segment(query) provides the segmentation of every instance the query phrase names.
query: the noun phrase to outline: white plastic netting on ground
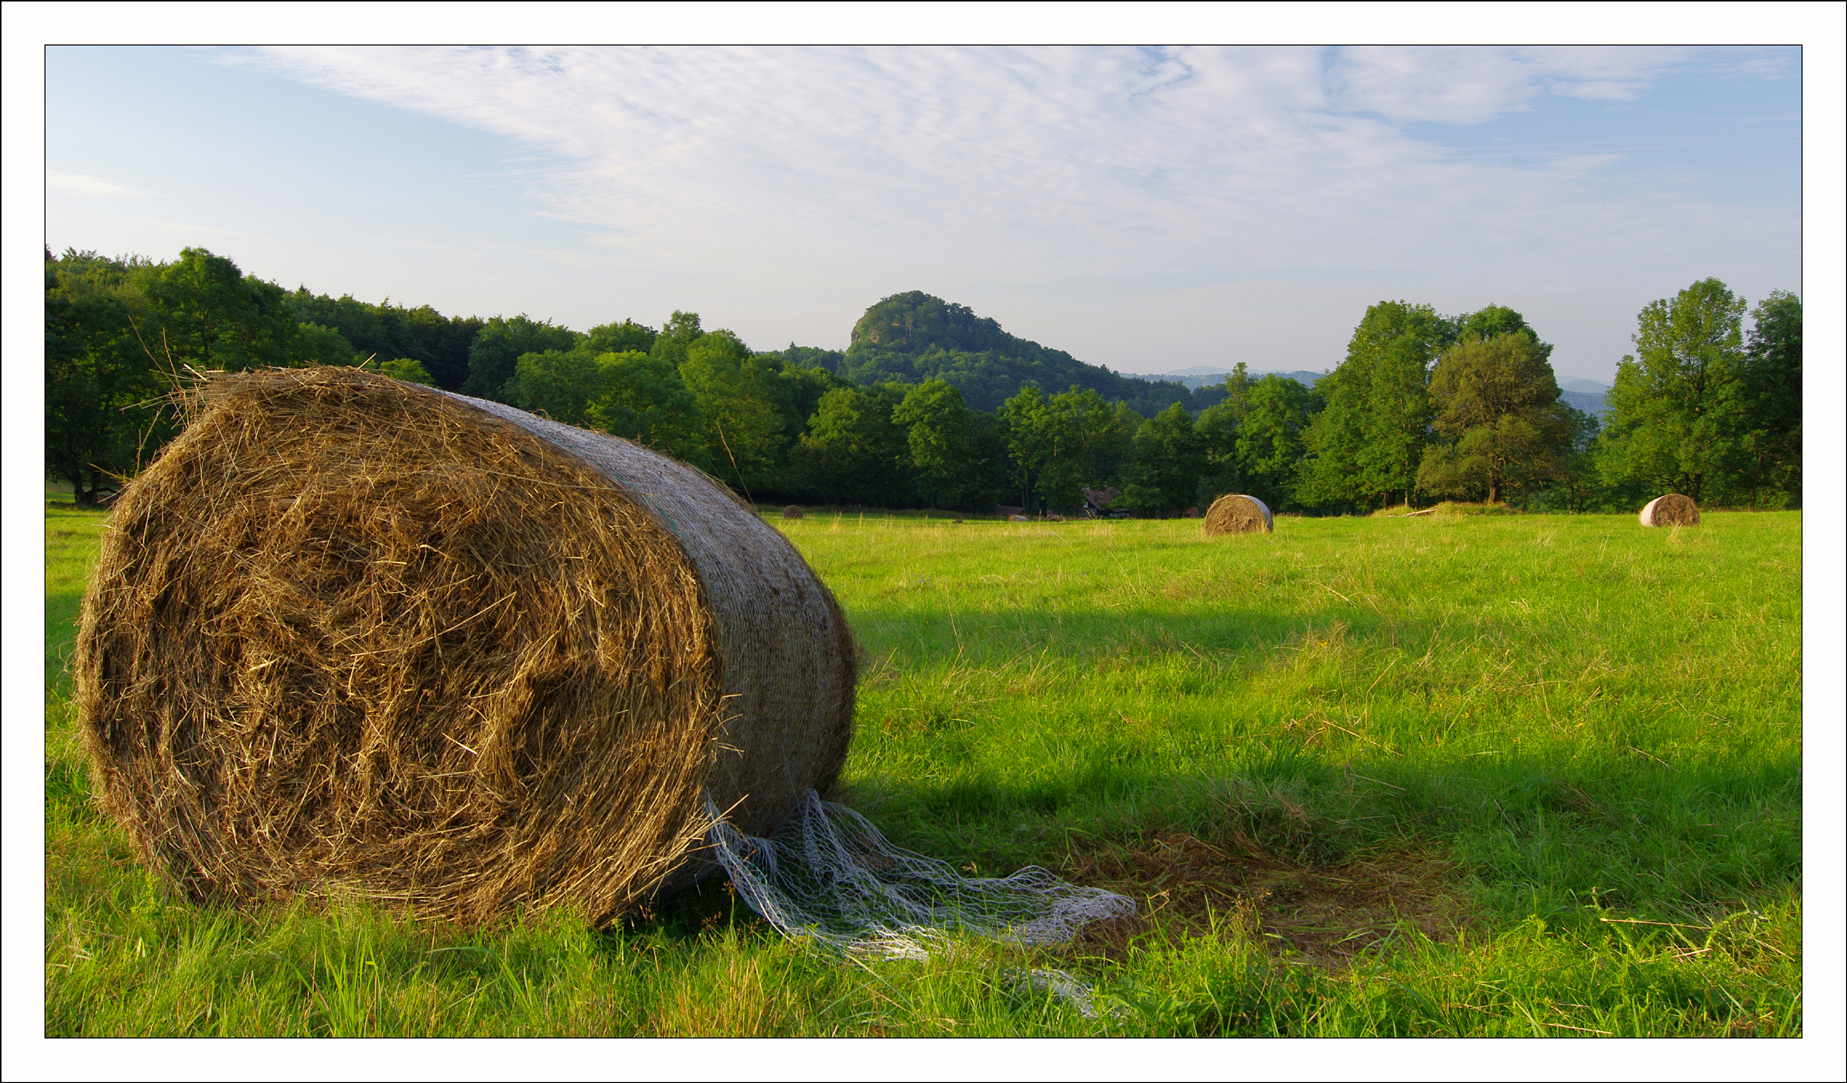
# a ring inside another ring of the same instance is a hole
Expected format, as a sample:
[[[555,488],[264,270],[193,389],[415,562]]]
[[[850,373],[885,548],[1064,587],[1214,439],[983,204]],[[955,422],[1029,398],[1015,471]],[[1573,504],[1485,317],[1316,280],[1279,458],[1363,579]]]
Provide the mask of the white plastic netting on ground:
[[[754,911],[787,937],[808,937],[840,953],[861,958],[924,959],[956,937],[981,937],[1021,945],[1068,943],[1083,926],[1098,920],[1133,915],[1134,900],[1103,889],[1073,885],[1034,865],[1005,878],[966,878],[947,863],[891,846],[866,818],[809,790],[795,812],[769,840],[746,835],[729,824],[708,797],[708,812],[714,824],[707,837],[737,892]],[[1076,1004],[1087,1016],[1096,1014],[1088,985],[1061,970],[1033,969],[1024,973],[1022,984]]]

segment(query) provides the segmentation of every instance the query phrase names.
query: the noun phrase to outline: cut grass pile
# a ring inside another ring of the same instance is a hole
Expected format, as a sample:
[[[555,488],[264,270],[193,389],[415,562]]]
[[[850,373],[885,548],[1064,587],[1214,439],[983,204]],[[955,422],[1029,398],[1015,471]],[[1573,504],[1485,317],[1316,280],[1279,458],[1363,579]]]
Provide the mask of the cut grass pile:
[[[1503,502],[1481,503],[1442,501],[1428,508],[1414,509],[1406,505],[1383,507],[1368,514],[1373,518],[1392,518],[1438,516],[1446,517],[1469,516],[1502,516],[1521,515],[1525,513]]]
[[[773,935],[716,882],[600,934],[541,915],[462,933],[349,905],[240,912],[191,906],[133,864],[123,835],[93,812],[60,669],[100,514],[47,510],[46,1031],[53,1034],[790,1034],[1783,1035],[1801,1033],[1800,513],[1709,514],[1697,530],[1638,531],[1631,516],[1277,520],[1275,533],[1214,545],[1191,520],[1026,524],[822,514],[776,521],[838,595],[869,658],[842,796],[902,845],[990,876],[1030,863],[1137,896],[1138,917],[1090,929],[1075,946],[1029,953],[980,943],[924,963],[845,964]],[[1092,1018],[1017,977],[1031,965],[1063,967],[1094,983],[1106,1011]]]

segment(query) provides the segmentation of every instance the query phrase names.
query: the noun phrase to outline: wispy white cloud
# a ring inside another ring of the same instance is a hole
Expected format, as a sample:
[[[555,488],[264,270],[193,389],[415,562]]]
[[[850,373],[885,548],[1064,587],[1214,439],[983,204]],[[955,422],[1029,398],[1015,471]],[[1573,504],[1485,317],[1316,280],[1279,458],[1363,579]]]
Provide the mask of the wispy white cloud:
[[[46,186],[49,191],[84,196],[145,198],[160,196],[157,192],[88,175],[47,170],[45,174]]]
[[[195,223],[148,219],[144,219],[146,224],[167,232],[192,237],[202,234],[213,236],[253,240],[263,240],[270,239],[261,234],[217,227]]]
[[[1547,94],[1606,100],[1635,100],[1656,79],[1669,72],[1712,65],[1703,54],[1690,49],[1657,47],[1550,47],[1546,48],[1382,47],[1344,50],[1329,68],[1329,83],[1341,108],[1378,114],[1396,122],[1425,121],[1463,125],[1481,124],[1504,112],[1531,110],[1533,100]]]
[[[1397,127],[1415,119],[1474,125],[1549,93],[1629,98],[1661,73],[1698,59],[1684,50],[1602,49],[1135,50],[1131,49],[320,49],[274,49],[256,61],[306,81],[514,138],[549,157],[510,174],[556,216],[586,226],[598,244],[667,258],[693,249],[743,260],[872,259],[896,247],[924,265],[984,264],[1003,278],[1040,279],[1092,273],[1226,272],[1288,275],[1334,267],[1388,267],[1415,260],[1492,261],[1492,245],[1458,257],[1457,236],[1515,242],[1537,230],[1555,241],[1549,259],[1578,265],[1622,236],[1658,235],[1667,215],[1703,214],[1698,208],[1614,204],[1588,186],[1585,160],[1564,169],[1454,160]],[[1574,235],[1549,228],[1561,217],[1578,225]]]
[[[1561,95],[1594,100],[1611,100],[1632,101],[1637,99],[1646,87],[1645,83],[1639,81],[1587,80],[1581,82],[1559,85],[1552,88],[1553,92]]]
[[[1624,156],[1616,153],[1600,153],[1598,154],[1583,154],[1554,157],[1547,163],[1551,169],[1563,172],[1587,173],[1606,168],[1623,161]]]

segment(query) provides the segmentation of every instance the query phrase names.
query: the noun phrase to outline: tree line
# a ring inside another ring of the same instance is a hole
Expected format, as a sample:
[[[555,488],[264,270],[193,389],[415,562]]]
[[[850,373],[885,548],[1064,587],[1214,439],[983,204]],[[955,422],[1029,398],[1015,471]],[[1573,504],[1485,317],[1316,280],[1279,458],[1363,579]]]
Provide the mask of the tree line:
[[[1446,498],[1570,510],[1624,509],[1669,489],[1709,502],[1775,507],[1800,498],[1800,300],[1781,290],[1757,305],[1744,332],[1745,302],[1711,278],[1644,309],[1601,420],[1562,404],[1545,345],[1517,311],[1495,305],[1454,318],[1402,300],[1371,306],[1353,333],[1345,359],[1312,387],[1271,374],[1255,379],[1242,364],[1218,386],[1200,391],[1123,376],[1009,334],[965,308],[916,292],[881,299],[855,326],[848,350],[753,350],[730,330],[705,328],[698,313],[676,311],[657,328],[626,318],[581,332],[526,316],[446,317],[434,310],[292,291],[241,273],[232,260],[190,247],[173,262],[46,251],[47,473],[70,481],[79,502],[96,502],[176,433],[165,397],[183,372],[310,364],[366,364],[389,375],[500,402],[647,444],[705,470],[755,501],[986,510],[999,503],[1057,512],[1080,508],[1084,488],[1118,487],[1117,507],[1141,515],[1168,514],[1232,491],[1254,494],[1279,511],[1353,511]]]

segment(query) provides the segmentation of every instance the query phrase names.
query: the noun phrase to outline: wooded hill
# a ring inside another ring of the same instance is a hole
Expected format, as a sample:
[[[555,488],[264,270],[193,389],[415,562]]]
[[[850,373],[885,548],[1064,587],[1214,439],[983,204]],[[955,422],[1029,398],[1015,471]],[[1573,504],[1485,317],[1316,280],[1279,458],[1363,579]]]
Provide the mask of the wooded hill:
[[[968,308],[917,290],[887,297],[867,309],[852,330],[847,351],[813,351],[808,363],[819,364],[859,387],[889,382],[916,385],[938,377],[957,389],[972,410],[993,411],[1030,381],[1048,392],[1060,392],[1074,386],[1095,391],[1110,403],[1123,402],[1145,418],[1178,403],[1195,413],[1224,399],[1222,386],[1191,389],[1179,383],[1126,376],[1004,331],[995,319],[977,316]]]

